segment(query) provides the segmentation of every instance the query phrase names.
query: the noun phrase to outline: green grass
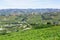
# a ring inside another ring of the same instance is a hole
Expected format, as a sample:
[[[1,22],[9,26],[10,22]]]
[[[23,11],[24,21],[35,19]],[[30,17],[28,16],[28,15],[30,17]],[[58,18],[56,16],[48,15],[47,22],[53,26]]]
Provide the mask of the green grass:
[[[10,34],[2,35],[0,35],[0,40],[60,40],[60,26],[56,26],[47,28],[39,29],[33,29],[25,31],[14,32]]]

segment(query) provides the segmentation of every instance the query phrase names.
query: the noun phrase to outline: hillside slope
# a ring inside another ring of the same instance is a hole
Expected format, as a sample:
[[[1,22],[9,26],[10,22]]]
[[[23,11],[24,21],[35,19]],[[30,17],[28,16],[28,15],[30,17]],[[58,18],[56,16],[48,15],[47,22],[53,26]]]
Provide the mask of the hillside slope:
[[[21,32],[22,31],[18,32],[11,33],[11,35],[0,35],[0,40],[60,40],[60,26],[55,26],[53,27],[40,29],[34,29]]]

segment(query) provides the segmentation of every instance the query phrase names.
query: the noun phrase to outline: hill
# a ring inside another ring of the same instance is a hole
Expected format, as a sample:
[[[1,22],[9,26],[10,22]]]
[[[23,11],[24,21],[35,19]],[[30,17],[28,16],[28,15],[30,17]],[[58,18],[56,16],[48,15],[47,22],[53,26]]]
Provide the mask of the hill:
[[[1,9],[0,11],[0,15],[4,15],[13,14],[28,14],[33,12],[36,13],[40,13],[51,12],[60,12],[60,9],[51,9],[47,8],[49,9]]]
[[[9,35],[0,35],[0,40],[60,40],[60,26],[55,26],[53,27],[46,28],[40,29],[35,29],[24,31],[20,32],[22,31],[12,33]]]

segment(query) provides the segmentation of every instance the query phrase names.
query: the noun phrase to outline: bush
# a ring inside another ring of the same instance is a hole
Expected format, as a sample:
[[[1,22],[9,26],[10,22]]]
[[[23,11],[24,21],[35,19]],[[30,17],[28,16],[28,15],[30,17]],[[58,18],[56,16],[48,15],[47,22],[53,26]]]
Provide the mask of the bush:
[[[0,33],[0,35],[5,35],[6,34],[6,30],[1,30]]]
[[[41,25],[37,24],[39,25],[34,25],[33,27],[34,29],[38,29],[45,28],[53,26],[49,24],[50,25],[44,24],[39,24]]]

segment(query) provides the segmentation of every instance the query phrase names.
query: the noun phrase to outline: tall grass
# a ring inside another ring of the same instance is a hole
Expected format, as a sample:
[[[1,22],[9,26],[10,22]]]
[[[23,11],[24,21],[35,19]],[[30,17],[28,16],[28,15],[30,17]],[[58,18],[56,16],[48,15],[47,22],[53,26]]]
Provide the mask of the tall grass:
[[[0,40],[60,40],[60,26],[53,26],[55,27],[51,27],[40,29],[33,29],[25,31],[14,32],[10,34],[6,35],[8,34],[4,35],[0,35]]]

